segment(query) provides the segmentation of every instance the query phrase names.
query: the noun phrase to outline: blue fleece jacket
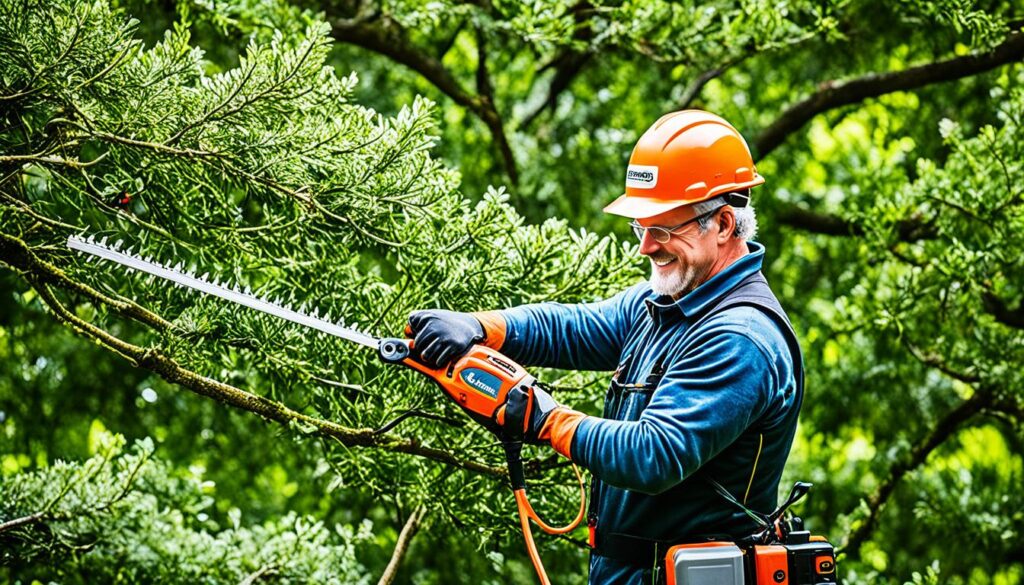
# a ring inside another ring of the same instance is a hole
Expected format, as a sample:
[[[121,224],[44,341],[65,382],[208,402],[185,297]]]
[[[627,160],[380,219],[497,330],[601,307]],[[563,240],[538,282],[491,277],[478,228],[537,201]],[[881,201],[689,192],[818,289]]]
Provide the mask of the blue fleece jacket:
[[[750,242],[749,253],[679,300],[653,294],[648,283],[640,284],[601,302],[571,305],[552,303],[526,305],[503,311],[508,330],[501,351],[524,365],[616,372],[615,379],[626,386],[656,379],[652,389],[622,389],[614,384],[606,396],[603,418],[589,417],[581,422],[572,441],[571,458],[591,471],[595,479],[590,515],[596,515],[596,554],[592,557],[590,583],[649,583],[649,559],[613,560],[600,554],[602,547],[616,546],[620,538],[680,542],[708,535],[745,536],[755,527],[740,509],[727,503],[702,477],[714,479],[749,508],[766,514],[776,507],[778,485],[794,434],[801,399],[793,357],[779,324],[760,309],[749,306],[730,307],[701,320],[714,305],[743,280],[760,270],[765,248]],[[649,378],[658,365],[664,374]]]

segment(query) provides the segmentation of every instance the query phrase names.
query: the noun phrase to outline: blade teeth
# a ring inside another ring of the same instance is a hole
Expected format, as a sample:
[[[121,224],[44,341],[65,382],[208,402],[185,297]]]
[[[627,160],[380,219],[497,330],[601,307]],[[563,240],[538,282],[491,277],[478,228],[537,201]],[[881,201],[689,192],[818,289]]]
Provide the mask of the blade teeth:
[[[99,241],[99,245],[104,246],[105,248],[107,241],[107,236],[105,236]]]
[[[310,317],[314,318],[318,318],[319,314],[319,312],[318,308],[314,308],[313,312],[310,315]]]
[[[86,242],[90,244],[93,244],[95,240],[93,235],[91,235],[87,238]]]
[[[248,296],[251,296],[251,290],[249,286],[246,286],[244,289],[244,294]]]
[[[118,239],[113,245],[113,249],[116,250],[120,250],[120,249],[123,244],[124,243],[122,239]]]
[[[322,318],[322,320],[327,322],[330,323],[331,321],[330,315],[328,311]]]
[[[209,274],[210,273],[204,273],[198,278],[201,280],[205,282],[207,282],[207,281]]]

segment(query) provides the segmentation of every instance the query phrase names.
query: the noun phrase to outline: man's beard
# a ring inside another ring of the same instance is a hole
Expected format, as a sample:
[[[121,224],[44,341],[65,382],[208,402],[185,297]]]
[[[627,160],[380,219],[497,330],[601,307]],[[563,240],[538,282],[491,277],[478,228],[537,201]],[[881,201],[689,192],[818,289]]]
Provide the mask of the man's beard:
[[[690,292],[702,282],[702,277],[706,272],[703,267],[692,264],[685,265],[675,256],[666,254],[651,256],[652,270],[650,282],[654,294],[671,296],[677,299]],[[660,261],[668,260],[673,258],[677,259],[672,270],[666,274],[661,273],[654,263],[656,259]]]

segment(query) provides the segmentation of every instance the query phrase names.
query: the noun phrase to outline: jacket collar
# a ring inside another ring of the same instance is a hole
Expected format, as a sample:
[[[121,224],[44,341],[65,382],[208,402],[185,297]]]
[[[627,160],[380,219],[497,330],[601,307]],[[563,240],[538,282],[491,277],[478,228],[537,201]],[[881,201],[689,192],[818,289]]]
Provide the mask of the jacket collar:
[[[755,242],[747,242],[749,253],[738,259],[723,270],[678,300],[673,300],[670,296],[651,293],[646,302],[649,315],[657,321],[663,320],[677,312],[688,318],[696,317],[712,306],[712,304],[738,285],[743,280],[761,269],[765,250],[764,246]]]

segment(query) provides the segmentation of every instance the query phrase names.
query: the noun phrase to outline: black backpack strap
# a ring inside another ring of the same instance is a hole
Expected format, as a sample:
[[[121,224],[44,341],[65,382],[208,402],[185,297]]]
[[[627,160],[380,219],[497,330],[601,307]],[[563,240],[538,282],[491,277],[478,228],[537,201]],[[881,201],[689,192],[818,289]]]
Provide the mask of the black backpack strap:
[[[702,324],[721,312],[730,308],[740,306],[750,306],[759,310],[775,323],[787,344],[793,362],[797,391],[802,396],[804,380],[802,358],[802,353],[794,330],[788,318],[777,299],[770,289],[762,273],[758,271],[743,280],[717,303],[707,310],[689,330],[696,331]]]

